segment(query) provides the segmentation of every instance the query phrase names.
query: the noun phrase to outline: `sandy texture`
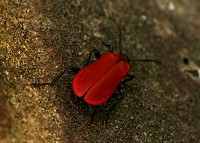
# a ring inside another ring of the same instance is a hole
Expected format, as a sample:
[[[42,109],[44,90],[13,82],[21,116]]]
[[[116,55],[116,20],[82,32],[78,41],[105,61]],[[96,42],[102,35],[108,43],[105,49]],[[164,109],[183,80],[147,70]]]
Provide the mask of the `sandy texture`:
[[[196,0],[191,1],[187,0],[178,1],[166,0],[153,0],[149,1],[139,0],[104,1],[84,0],[75,0],[71,1],[63,0],[31,0],[27,1],[17,0],[2,0],[0,4],[0,98],[0,142],[11,143],[68,143],[97,142],[101,143],[112,142],[121,143],[137,142],[141,143],[148,142],[200,142],[200,76],[198,72],[200,65],[200,2]],[[64,74],[53,87],[49,86],[34,88],[30,83],[39,82],[47,82],[65,68],[76,66],[81,67],[85,66],[86,57],[93,47],[97,48],[102,54],[108,50],[102,45],[102,41],[113,45],[114,50],[118,51],[119,36],[118,27],[122,29],[122,51],[131,59],[159,59],[164,65],[158,65],[154,63],[137,63],[131,62],[131,72],[137,77],[124,85],[125,95],[123,102],[119,103],[109,115],[107,126],[105,126],[103,113],[113,99],[101,107],[95,116],[92,124],[90,124],[91,116],[94,110],[74,95],[71,88],[71,82],[74,74],[68,73]]]

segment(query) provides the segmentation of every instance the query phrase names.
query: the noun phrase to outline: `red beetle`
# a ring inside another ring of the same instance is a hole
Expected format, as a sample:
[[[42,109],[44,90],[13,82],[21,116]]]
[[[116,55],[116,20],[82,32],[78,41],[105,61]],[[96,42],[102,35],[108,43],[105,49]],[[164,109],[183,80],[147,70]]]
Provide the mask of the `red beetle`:
[[[131,79],[135,76],[128,74],[130,69],[129,60],[125,55],[117,53],[118,52],[112,52],[109,45],[104,44],[105,46],[109,46],[109,52],[107,52],[103,55],[101,56],[99,52],[95,49],[93,49],[90,53],[90,55],[88,61],[89,62],[92,53],[94,53],[97,59],[96,61],[90,64],[81,70],[79,68],[75,67],[74,67],[70,69],[66,69],[55,77],[50,83],[33,83],[32,85],[36,86],[47,85],[54,85],[59,78],[66,72],[70,70],[74,73],[77,73],[74,78],[72,84],[73,90],[75,94],[79,97],[83,97],[84,95],[84,99],[88,104],[93,105],[98,105],[102,104],[108,100],[116,89],[119,91],[119,94],[123,95],[123,90],[121,86],[119,86],[122,80],[126,77],[128,77],[123,81],[125,82]]]
[[[91,105],[98,105],[102,104],[108,100],[116,89],[119,91],[119,94],[123,95],[123,90],[121,86],[120,85],[121,81],[125,82],[134,78],[134,76],[129,74],[130,66],[128,57],[122,54],[110,50],[110,45],[103,44],[108,47],[109,47],[109,52],[107,52],[103,55],[101,56],[99,52],[95,49],[91,52],[90,53],[89,59],[91,58],[91,54],[94,53],[97,59],[96,61],[91,64],[90,64],[81,70],[79,68],[75,67],[71,68],[70,70],[75,73],[77,73],[74,78],[72,84],[73,90],[75,94],[79,97],[84,97],[85,102],[86,102]],[[70,69],[66,69],[53,79],[51,83],[33,83],[32,85],[36,86],[45,85],[54,85],[57,80],[67,71]],[[151,62],[162,63],[156,60],[131,60],[134,62],[142,61]],[[121,46],[121,32],[119,28],[119,49]]]
[[[103,55],[101,56],[99,52],[95,49],[90,53],[89,60],[93,51],[95,55],[97,59],[97,60],[91,64],[90,64],[81,70],[79,68],[75,67],[71,68],[70,70],[74,73],[77,73],[74,78],[72,84],[73,90],[75,94],[79,97],[84,97],[85,102],[86,102],[91,105],[98,105],[102,104],[108,100],[116,89],[119,91],[119,94],[123,95],[123,90],[121,86],[119,86],[121,82],[121,81],[125,82],[134,78],[134,76],[130,74],[129,75],[130,66],[128,57],[122,54],[120,54],[116,52],[112,52],[112,50],[110,50]],[[69,69],[66,69],[53,79],[51,83],[33,83],[32,85],[36,86],[47,85],[54,85],[59,78],[67,71],[69,71]],[[156,60],[131,60],[134,62],[155,62],[161,64],[161,62]]]
[[[109,99],[122,80],[123,79],[128,75],[130,67],[127,57],[123,55],[116,52],[107,52],[98,59],[98,60],[79,71],[74,78],[72,84],[73,89],[75,94],[80,97],[84,96],[84,99],[88,104],[93,105],[99,105],[103,103]]]

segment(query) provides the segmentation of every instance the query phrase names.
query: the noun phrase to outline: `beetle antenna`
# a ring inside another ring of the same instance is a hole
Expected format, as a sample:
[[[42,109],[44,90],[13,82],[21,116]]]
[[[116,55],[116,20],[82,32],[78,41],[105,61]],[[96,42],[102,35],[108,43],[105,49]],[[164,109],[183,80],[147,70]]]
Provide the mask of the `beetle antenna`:
[[[163,65],[162,64],[162,62],[157,60],[145,59],[133,59],[135,60],[131,60],[131,62],[153,62],[159,64]]]
[[[122,47],[121,40],[122,40],[121,29],[120,25],[119,27],[118,25],[119,31],[119,41],[118,45],[119,43],[118,47],[119,45],[119,51],[121,55],[122,53],[122,49],[121,51]]]

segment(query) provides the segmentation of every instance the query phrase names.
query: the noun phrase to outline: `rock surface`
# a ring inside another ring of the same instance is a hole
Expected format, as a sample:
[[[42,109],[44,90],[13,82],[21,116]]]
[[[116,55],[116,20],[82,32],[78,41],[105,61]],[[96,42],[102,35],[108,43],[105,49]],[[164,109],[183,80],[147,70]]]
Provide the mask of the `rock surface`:
[[[29,1],[13,0],[11,1],[5,0],[0,3],[0,71],[0,142],[18,143],[27,142],[48,143],[71,142],[160,142],[200,142],[200,44],[200,4],[198,0],[189,1],[155,0],[148,1],[138,0],[105,1],[79,0],[68,1],[64,0],[48,1],[41,0]],[[107,126],[105,126],[103,112],[112,100],[100,107],[102,109],[94,116],[94,121],[90,124],[91,116],[94,108],[86,106],[84,102],[75,97],[71,89],[72,74],[67,73],[60,78],[54,87],[49,86],[34,88],[30,83],[39,82],[47,82],[66,67],[70,67],[74,66],[83,67],[87,56],[90,50],[95,47],[103,54],[108,50],[102,45],[102,41],[111,44],[117,52],[118,51],[119,35],[119,26],[122,32],[122,45],[121,50],[131,59],[157,59],[163,62],[162,66],[154,63],[139,63],[131,62],[131,72],[137,77],[124,85],[125,93],[124,100],[115,107],[109,115]]]

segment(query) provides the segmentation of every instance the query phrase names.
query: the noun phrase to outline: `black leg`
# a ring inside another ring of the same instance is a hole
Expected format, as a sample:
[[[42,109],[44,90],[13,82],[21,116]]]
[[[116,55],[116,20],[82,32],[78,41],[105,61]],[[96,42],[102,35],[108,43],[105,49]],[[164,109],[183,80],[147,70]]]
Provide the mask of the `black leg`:
[[[107,44],[102,41],[102,44],[109,49],[109,52],[113,52],[113,49],[111,45],[109,44]]]
[[[52,81],[48,83],[32,83],[33,86],[36,87],[48,85],[52,86],[55,85],[55,84],[62,75],[68,71],[70,73],[74,73],[75,74],[79,71],[81,70],[77,67],[71,67],[73,68],[68,69],[70,68],[65,68],[64,70],[54,77]]]
[[[110,107],[108,108],[107,109],[103,114],[103,117],[106,128],[107,128],[109,116],[111,111],[113,111],[116,107],[117,103],[112,103]]]
[[[94,119],[98,109],[95,107],[93,107],[94,110],[91,116],[91,119],[89,125],[91,125],[94,121]]]
[[[125,96],[124,95],[124,89],[122,85],[123,85],[123,82],[124,83],[130,80],[134,79],[134,75],[130,74],[127,75],[127,76],[122,82],[122,84],[120,84],[117,88],[116,92],[112,94],[114,95],[112,95],[115,99],[115,100],[110,106],[107,110],[108,111],[104,112],[105,122],[106,126],[107,126],[109,115],[112,110],[114,110],[119,103],[122,102]]]
[[[122,82],[122,84],[126,83],[126,82],[131,80],[135,78],[136,77],[132,74],[128,74]]]
[[[92,53],[94,53],[95,56],[98,60],[101,56],[100,52],[96,49],[94,49],[92,50],[91,51],[89,54],[88,58],[86,62],[86,65],[84,66],[88,66],[90,64],[91,60]]]
[[[131,80],[135,78],[136,77],[132,74],[128,74],[124,80],[122,82],[117,88],[117,91],[115,96],[113,96],[117,99],[117,103],[115,104],[117,104],[123,100],[125,96],[124,95],[124,89],[122,85],[126,82]]]
[[[106,128],[107,128],[109,116],[110,112],[114,110],[115,109],[117,104],[118,104],[123,100],[124,94],[124,90],[121,85],[119,85],[115,93],[113,93],[112,97],[114,97],[113,101],[106,106],[106,110],[105,108],[103,109],[102,110],[103,116],[103,120],[106,126]]]
[[[91,115],[91,119],[89,123],[89,125],[93,124],[95,121],[95,119],[100,119],[97,117],[102,116],[100,117],[104,124],[105,124],[106,128],[107,128],[109,116],[109,113],[115,108],[116,104],[112,104],[110,105],[108,106],[110,107],[101,106],[93,107],[93,109],[94,109],[92,114]]]
[[[33,86],[36,87],[48,85],[52,86],[55,85],[55,84],[62,75],[68,71],[70,73],[71,73],[75,74],[79,72],[81,70],[77,67],[73,67],[71,68],[66,68],[56,76],[55,76],[51,82],[45,83],[32,83]],[[86,62],[86,66],[89,64],[91,59],[92,54],[93,52],[95,56],[98,60],[101,56],[101,55],[99,51],[95,49],[93,49],[89,54],[88,58]]]

